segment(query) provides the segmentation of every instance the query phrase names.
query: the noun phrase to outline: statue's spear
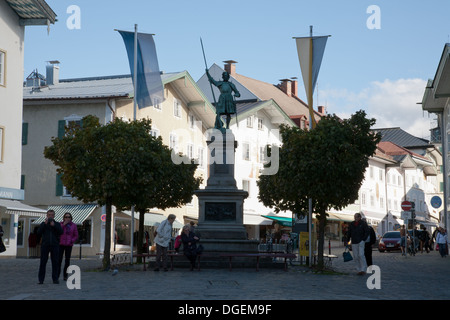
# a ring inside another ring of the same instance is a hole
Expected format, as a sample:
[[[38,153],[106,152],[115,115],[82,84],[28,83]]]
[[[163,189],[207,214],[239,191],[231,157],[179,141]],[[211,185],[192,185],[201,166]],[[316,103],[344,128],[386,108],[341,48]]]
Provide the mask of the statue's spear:
[[[208,68],[205,53],[203,44],[202,39],[200,36],[200,40],[203,54],[205,65],[206,70],[208,70]],[[223,125],[222,120],[221,122],[220,116],[217,114],[217,110],[216,113],[216,123],[217,127],[220,123],[220,127],[217,128],[221,128]],[[210,84],[211,89],[214,102],[214,105],[217,109],[217,105],[216,101],[215,96],[211,82],[210,82],[208,78],[208,80]],[[218,124],[218,120],[220,121]]]

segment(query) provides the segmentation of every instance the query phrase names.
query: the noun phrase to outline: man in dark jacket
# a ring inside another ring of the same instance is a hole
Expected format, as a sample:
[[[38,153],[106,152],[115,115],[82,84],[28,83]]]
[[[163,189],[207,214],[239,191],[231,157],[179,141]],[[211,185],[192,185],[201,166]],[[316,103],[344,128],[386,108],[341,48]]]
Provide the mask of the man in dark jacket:
[[[358,275],[365,275],[367,268],[367,263],[364,255],[365,243],[369,235],[369,229],[367,224],[364,220],[363,222],[361,213],[356,213],[354,216],[354,221],[350,225],[348,232],[348,236],[349,242],[351,239],[352,250],[354,257],[354,259],[357,265]]]
[[[44,222],[41,223],[37,232],[42,238],[41,253],[39,272],[38,276],[39,284],[43,284],[45,276],[47,262],[49,253],[50,253],[52,265],[52,275],[53,283],[58,284],[59,264],[59,238],[63,231],[61,225],[54,220],[55,216],[55,212],[52,210],[47,210],[47,217]]]
[[[369,235],[365,243],[365,249],[364,253],[367,265],[367,266],[371,266],[373,264],[372,253],[372,247],[373,245],[376,241],[376,235],[374,230],[371,225],[368,224],[369,231]],[[367,221],[364,217],[362,220],[367,223]]]

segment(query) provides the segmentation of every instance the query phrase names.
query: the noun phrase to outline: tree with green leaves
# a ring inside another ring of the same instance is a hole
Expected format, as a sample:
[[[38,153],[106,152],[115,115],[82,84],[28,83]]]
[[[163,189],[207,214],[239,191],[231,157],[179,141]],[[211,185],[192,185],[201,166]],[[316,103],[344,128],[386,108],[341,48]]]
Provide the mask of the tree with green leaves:
[[[326,211],[332,208],[339,210],[350,204],[354,203],[358,198],[358,192],[362,184],[369,157],[373,155],[381,138],[378,134],[374,133],[371,128],[375,123],[375,119],[367,119],[363,110],[357,112],[348,119],[342,120],[335,115],[329,115],[322,118],[314,130],[303,130],[296,127],[283,126],[280,130],[283,144],[279,151],[279,168],[277,173],[273,175],[265,175],[263,171],[258,182],[259,190],[259,199],[267,206],[273,208],[276,212],[285,211],[291,211],[298,215],[305,215],[309,210],[309,199],[312,199],[314,212],[318,221],[318,267],[323,268],[324,233],[328,215]]]
[[[62,138],[52,138],[52,145],[45,148],[44,155],[54,163],[64,185],[73,196],[84,202],[96,202],[100,205],[106,207],[105,240],[103,266],[104,270],[110,270],[111,229],[112,206],[122,209],[135,205],[142,214],[139,221],[142,226],[139,230],[142,244],[144,213],[150,208],[157,207],[163,209],[179,206],[192,200],[193,193],[200,185],[201,179],[193,176],[197,165],[187,161],[180,166],[172,162],[170,149],[163,144],[161,138],[155,138],[150,134],[151,128],[151,120],[145,119],[127,122],[120,119],[116,119],[105,125],[100,125],[98,117],[89,115],[82,119],[82,126],[74,124],[66,128],[66,133]]]

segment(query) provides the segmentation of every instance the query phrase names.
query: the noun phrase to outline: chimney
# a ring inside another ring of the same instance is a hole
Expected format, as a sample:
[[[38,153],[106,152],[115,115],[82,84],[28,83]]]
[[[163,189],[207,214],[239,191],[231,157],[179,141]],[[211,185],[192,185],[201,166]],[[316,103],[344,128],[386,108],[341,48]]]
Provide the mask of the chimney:
[[[290,97],[292,96],[291,81],[290,79],[281,79],[281,84],[279,86],[280,89],[286,94]]]
[[[322,114],[320,115],[324,115],[326,114],[326,110],[324,106],[318,106],[318,113]]]
[[[46,75],[47,85],[51,85],[58,84],[59,82],[59,64],[60,62],[56,60],[52,61],[46,61],[49,63],[46,67]]]
[[[223,61],[225,63],[226,63],[224,67],[225,71],[229,73],[231,76],[235,76],[236,72],[236,68],[235,63],[237,63],[237,61],[231,60]]]
[[[296,79],[298,78],[290,78],[292,79],[291,82],[291,88],[292,96],[298,97],[298,81]]]

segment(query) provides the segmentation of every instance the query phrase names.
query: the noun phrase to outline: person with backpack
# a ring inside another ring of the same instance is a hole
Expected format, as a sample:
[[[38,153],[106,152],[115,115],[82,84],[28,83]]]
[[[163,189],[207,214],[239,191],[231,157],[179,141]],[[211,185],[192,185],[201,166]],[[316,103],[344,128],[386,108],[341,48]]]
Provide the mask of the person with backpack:
[[[370,224],[366,224],[368,225],[369,233],[369,235],[366,240],[365,243],[364,254],[367,264],[367,266],[371,266],[373,264],[372,253],[372,247],[373,245],[376,241],[376,236],[375,232],[373,228]],[[365,218],[362,219],[362,220],[367,223]]]

